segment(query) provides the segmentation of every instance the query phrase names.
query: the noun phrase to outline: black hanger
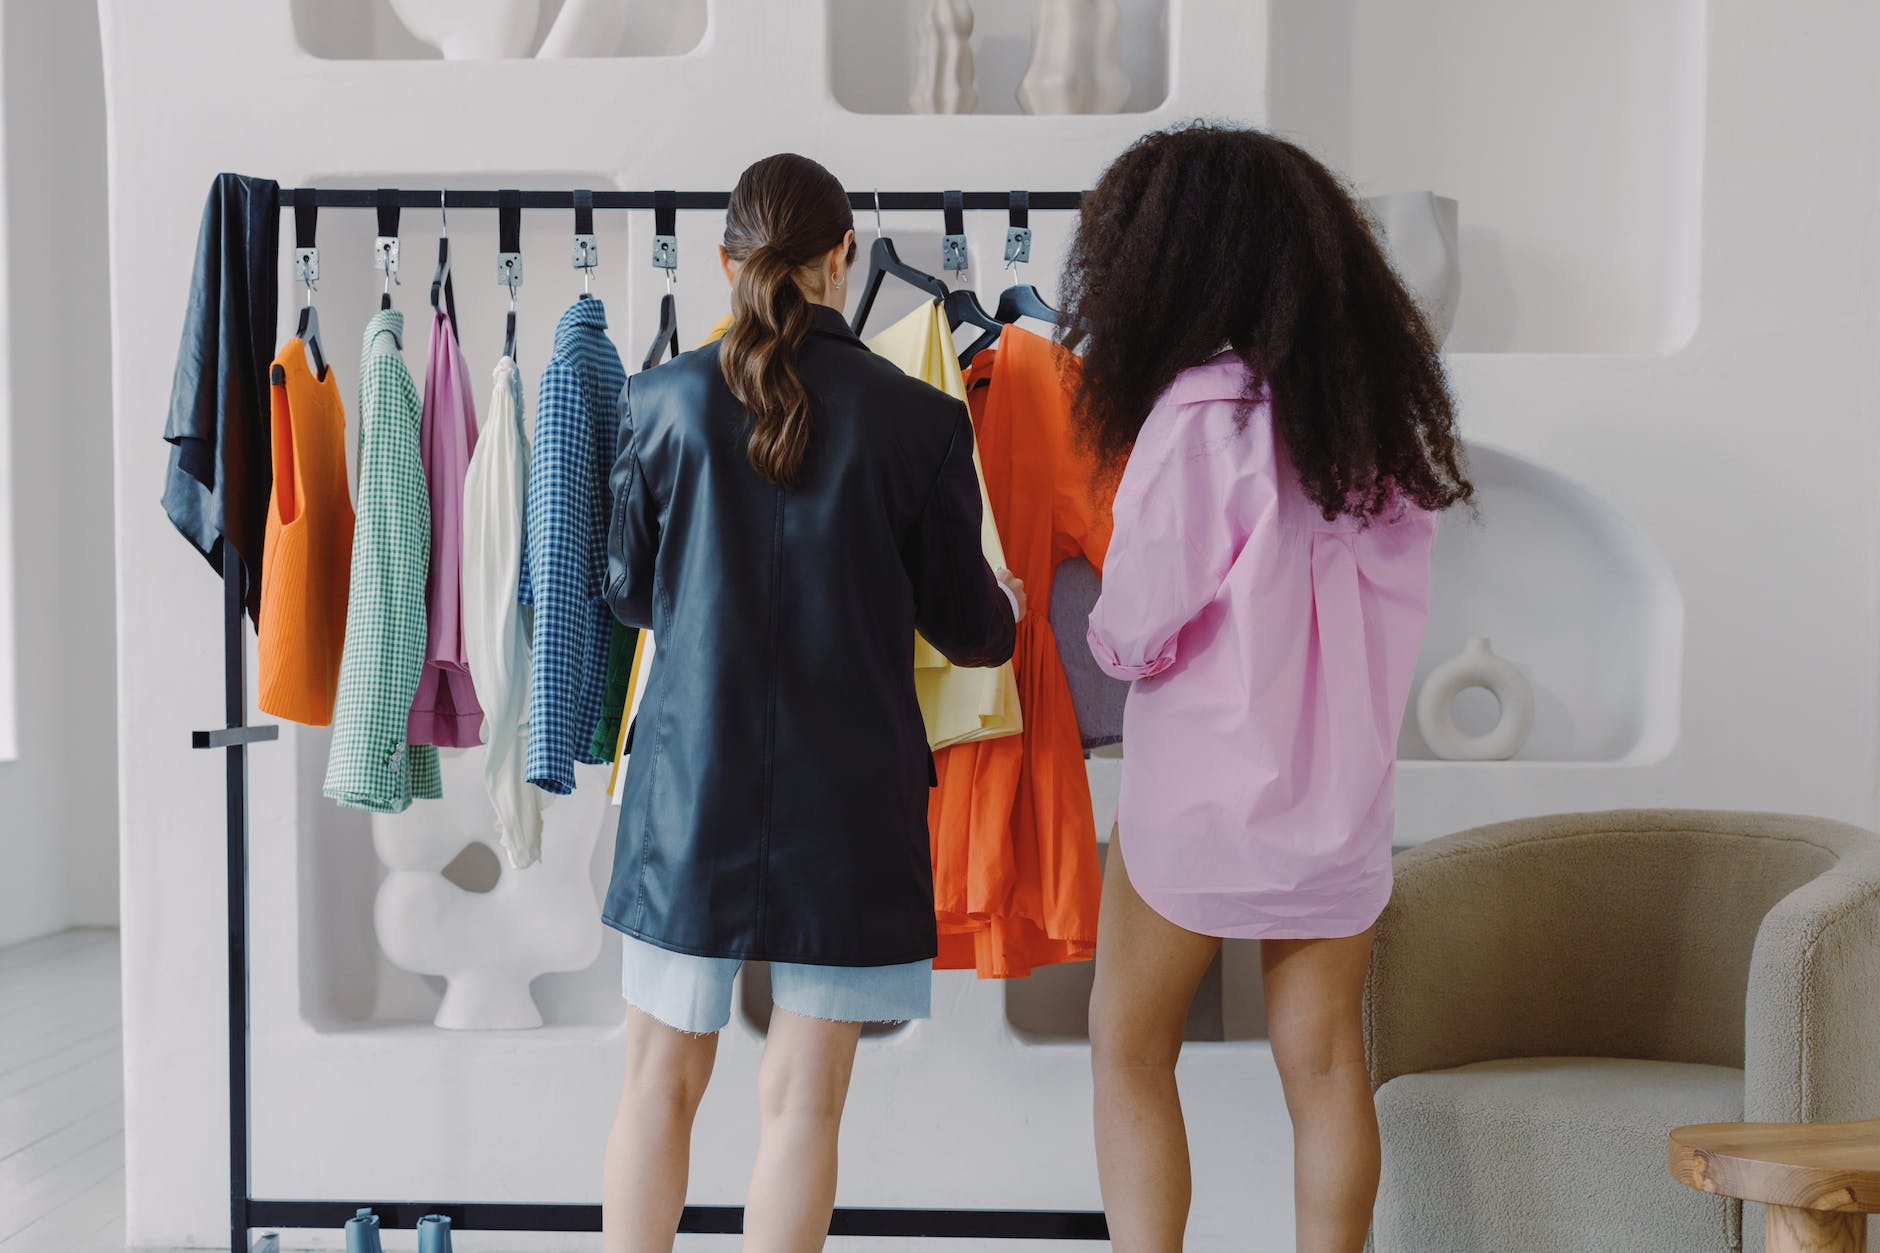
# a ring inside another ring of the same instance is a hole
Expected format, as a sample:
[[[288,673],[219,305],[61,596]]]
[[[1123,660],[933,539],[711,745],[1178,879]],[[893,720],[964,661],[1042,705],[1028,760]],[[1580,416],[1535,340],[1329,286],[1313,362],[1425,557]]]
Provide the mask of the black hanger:
[[[1061,313],[1046,302],[1035,286],[1015,283],[1001,293],[992,317],[1002,327],[1027,317],[1055,325],[1061,320]],[[1008,229],[1004,257],[1007,267],[1016,274],[1016,266],[1029,260],[1031,233],[1028,224],[1028,192],[1016,190],[1010,193]],[[999,336],[998,330],[989,330],[969,344],[962,357],[962,365],[968,364],[973,356],[994,344]]]
[[[516,358],[516,323],[515,292],[522,279],[522,262],[519,243],[520,231],[521,193],[517,190],[503,190],[498,193],[499,238],[498,281],[508,289],[509,302],[505,322],[505,334],[502,355],[512,360]]]
[[[857,335],[861,332],[884,279],[891,276],[925,292],[934,299],[944,301],[950,290],[943,281],[902,261],[899,257],[892,241],[881,233],[879,198],[876,194],[876,238],[870,249],[860,303],[850,327]]]
[[[992,315],[995,325],[970,343],[962,354],[961,361],[963,368],[980,352],[993,346],[997,341],[1003,328],[1024,318],[1028,318],[1056,325],[1061,319],[1059,312],[1045,302],[1034,285],[1013,285],[1003,290]]]
[[[296,255],[295,264],[296,274],[306,286],[306,300],[301,310],[295,335],[300,340],[313,362],[317,377],[324,383],[328,369],[320,336],[318,314],[312,302],[313,295],[319,276],[319,261],[316,240],[317,206],[313,192],[308,190],[297,196],[295,206]]]
[[[667,289],[660,302],[658,325],[652,341],[642,361],[641,369],[649,369],[658,364],[662,356],[676,357],[680,351],[674,287],[677,257],[676,246],[676,198],[672,191],[654,191],[654,240],[652,258],[653,267],[665,272]]]
[[[385,271],[386,277],[380,305],[381,310],[390,310],[392,306],[391,288],[398,280],[399,257],[398,252],[398,229],[400,213],[396,189],[379,189],[376,196],[378,235],[375,241],[375,253],[380,268]]]
[[[660,362],[662,356],[676,357],[680,352],[675,296],[669,291],[661,296],[659,311],[659,323],[652,342],[641,364],[641,369],[649,369]]]
[[[573,245],[573,266],[583,273],[584,289],[578,300],[592,299],[591,284],[592,271],[598,266],[598,250],[594,228],[593,195],[590,190],[575,190],[573,194],[575,229]]]
[[[434,310],[440,306],[440,299],[450,322],[453,335],[458,337],[457,316],[454,301],[445,193],[440,191],[440,234],[438,245],[437,265],[431,287],[430,302]]]
[[[1003,291],[997,303],[994,316],[998,322],[1009,325],[1025,317],[1056,325],[1061,319],[1061,313],[1046,302],[1035,286],[1027,284],[1010,286]]]
[[[303,305],[296,334],[312,358],[317,377],[324,383],[328,370],[322,343],[317,310],[311,303]]]
[[[972,341],[959,358],[963,369],[982,347],[996,340],[1004,324],[985,310],[975,291],[969,288],[951,290],[942,303],[951,330],[957,330],[962,324],[980,328],[983,333]]]
[[[958,272],[963,280],[969,265],[967,239],[964,231],[963,194],[957,190],[947,190],[942,193],[944,221],[942,244],[943,269]],[[975,291],[966,286],[948,292],[941,303],[951,332],[963,325],[971,325],[996,336],[1000,326],[984,308]],[[970,352],[959,359],[963,367],[971,360]]]

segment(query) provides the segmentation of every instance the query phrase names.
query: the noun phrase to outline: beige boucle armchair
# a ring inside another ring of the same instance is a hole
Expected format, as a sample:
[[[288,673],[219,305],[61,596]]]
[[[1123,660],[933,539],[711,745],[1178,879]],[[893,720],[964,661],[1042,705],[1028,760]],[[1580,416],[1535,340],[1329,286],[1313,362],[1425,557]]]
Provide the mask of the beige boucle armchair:
[[[1880,836],[1839,823],[1789,815],[1659,810],[1565,815],[1503,823],[1438,839],[1398,854],[1394,895],[1379,924],[1366,997],[1366,1042],[1384,1144],[1384,1172],[1372,1237],[1376,1253],[1681,1253],[1762,1248],[1761,1206],[1746,1223],[1740,1203],[1691,1191],[1668,1177],[1666,1132],[1679,1125],[1717,1121],[1820,1121],[1880,1116]]]

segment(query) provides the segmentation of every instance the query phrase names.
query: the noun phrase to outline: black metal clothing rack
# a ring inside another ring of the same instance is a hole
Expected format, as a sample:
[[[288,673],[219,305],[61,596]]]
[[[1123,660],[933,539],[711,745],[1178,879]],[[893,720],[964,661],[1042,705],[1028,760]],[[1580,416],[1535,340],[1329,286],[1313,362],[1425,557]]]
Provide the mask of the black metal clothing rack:
[[[413,1228],[425,1214],[446,1214],[454,1229],[526,1232],[599,1232],[601,1211],[598,1205],[431,1200],[289,1199],[252,1196],[250,1154],[247,751],[250,745],[278,739],[278,726],[247,723],[244,623],[245,570],[233,544],[223,543],[225,678],[225,726],[192,733],[192,748],[226,751],[226,791],[230,1245],[231,1253],[250,1253],[250,1231],[259,1228],[338,1229],[362,1207],[370,1207],[384,1227]],[[1109,1238],[1102,1212],[1069,1210],[837,1208],[830,1235],[887,1238],[1101,1240]],[[282,189],[281,207],[364,209],[406,208],[498,209],[500,198],[526,209],[573,209],[576,191]],[[728,206],[729,192],[592,191],[594,209],[655,209],[722,210]],[[1082,192],[1033,192],[1023,199],[1009,192],[963,192],[955,203],[972,210],[1008,209],[1025,202],[1031,210],[1077,210]],[[950,197],[944,192],[850,192],[855,211],[944,210]],[[742,1231],[741,1206],[687,1206],[679,1223],[681,1233],[727,1234]]]
[[[310,202],[321,208],[373,209],[388,203],[398,208],[435,209],[442,203],[446,209],[498,209],[503,192],[490,189],[395,189],[387,193],[370,188],[281,189],[281,205],[286,208]],[[724,210],[728,205],[730,192],[601,190],[590,192],[594,209],[654,209],[661,194],[670,196],[673,207],[680,210]],[[878,205],[882,212],[944,210],[946,192],[851,191],[848,198],[854,211],[871,211]],[[523,209],[573,209],[574,190],[527,191],[515,192]],[[1031,210],[1077,210],[1085,193],[1075,191],[1027,192]],[[962,208],[969,210],[1005,210],[1011,205],[1011,192],[960,192]]]

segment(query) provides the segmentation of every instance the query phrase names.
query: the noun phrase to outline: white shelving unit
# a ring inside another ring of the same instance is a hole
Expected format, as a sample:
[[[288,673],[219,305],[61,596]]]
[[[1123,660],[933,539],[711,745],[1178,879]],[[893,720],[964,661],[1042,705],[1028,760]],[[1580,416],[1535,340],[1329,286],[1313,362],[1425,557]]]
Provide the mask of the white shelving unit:
[[[1431,188],[1460,201],[1463,296],[1449,347],[1456,352],[1661,354],[1678,351],[1696,330],[1705,111],[1707,0],[1580,0],[1571,4],[1510,4],[1487,0],[1272,0],[1269,124],[1297,137],[1371,194]]]
[[[1521,666],[1534,689],[1537,709],[1534,732],[1517,761],[1616,766],[1648,765],[1664,759],[1678,739],[1683,647],[1683,602],[1669,564],[1650,538],[1592,490],[1523,456],[1478,443],[1469,449],[1471,474],[1478,490],[1479,520],[1455,510],[1441,522],[1432,572],[1430,621],[1415,680],[1419,686],[1433,667],[1456,654],[1471,636],[1491,637],[1499,654]],[[1407,764],[1454,765],[1434,762],[1412,716],[1406,718],[1398,752]]]
[[[1319,46],[1352,33],[1295,19],[1311,0],[1168,0],[1164,99],[1121,117],[912,116],[847,108],[839,97],[837,62],[866,53],[844,44],[840,14],[854,0],[702,0],[702,34],[686,52],[559,61],[447,62],[424,57],[386,27],[383,0],[193,0],[180,13],[104,0],[115,255],[149,259],[114,277],[114,376],[119,380],[120,483],[155,483],[162,467],[150,414],[160,413],[203,188],[218,169],[277,177],[284,185],[726,187],[749,160],[779,148],[822,158],[851,188],[1088,187],[1105,163],[1141,132],[1200,114],[1258,123],[1304,102],[1305,116],[1364,118],[1360,162],[1388,147],[1378,119],[1397,92],[1413,95],[1407,69],[1370,83],[1377,58],[1364,51],[1332,78],[1324,109],[1299,94]],[[589,1200],[619,1072],[613,953],[544,996],[552,1025],[530,1033],[447,1034],[425,1023],[437,989],[383,966],[370,930],[371,826],[318,796],[326,736],[291,731],[279,746],[255,752],[251,782],[256,1192]],[[1495,379],[1543,358],[1486,351],[1456,359],[1466,428],[1483,418],[1505,452],[1479,449],[1486,519],[1480,532],[1446,531],[1432,658],[1460,645],[1461,632],[1489,633],[1557,702],[1531,749],[1558,760],[1463,766],[1406,760],[1400,773],[1401,836],[1405,841],[1504,815],[1622,803],[1652,794],[1676,761],[1679,590],[1645,534],[1601,501],[1606,479],[1574,486],[1546,469],[1552,430],[1469,407],[1478,387],[1529,394]],[[197,906],[222,873],[220,781],[206,762],[179,766],[170,748],[220,675],[218,604],[197,558],[131,506],[148,492],[120,492],[120,604],[165,607],[141,631],[141,647],[169,661],[124,676],[124,759],[129,1114],[134,1135],[132,1207],[149,1229],[180,1237],[221,1213],[214,1114],[223,1093],[217,909]],[[857,1070],[841,1203],[1091,1208],[1098,1202],[1088,1136],[1088,1049],[1012,1027],[1007,988],[947,973],[937,980],[934,1019],[871,1041]],[[1192,1135],[1233,1151],[1197,1155],[1195,1247],[1290,1248],[1287,1123],[1276,1074],[1247,1016],[1245,969],[1223,971],[1229,1040],[1190,1051],[1182,1070]],[[1557,277],[1507,287],[1518,298],[1518,335],[1458,347],[1583,352],[1665,352],[1681,335],[1695,274],[1656,252],[1634,282],[1599,279],[1561,324],[1541,316],[1564,290]],[[1673,118],[1663,142],[1645,143],[1636,207],[1660,243],[1691,224],[1687,179],[1702,116],[1690,116],[1690,22],[1672,27],[1672,108],[1625,79],[1613,109]],[[761,1035],[742,1014],[725,1034],[694,1171],[694,1200],[733,1203],[742,1194],[754,1133],[749,1116]],[[1626,255],[1605,235],[1576,243],[1499,187],[1495,165],[1359,167],[1359,175],[1459,194],[1466,227],[1501,212],[1563,268]],[[597,290],[624,356],[638,359],[663,285],[647,268],[647,215],[603,215]],[[374,304],[369,214],[323,215],[321,309],[345,387],[353,342]],[[525,214],[522,369],[532,377],[576,282],[553,214]],[[498,330],[492,214],[452,214],[465,350],[492,363]],[[681,216],[680,305],[690,339],[724,307],[706,214]],[[1569,84],[1537,78],[1536,103],[1516,80],[1480,105],[1543,122]],[[1565,610],[1575,581],[1599,578],[1642,634]],[[407,314],[421,308],[433,222],[408,209]],[[1067,224],[1034,215],[1039,261],[1025,277],[1047,287]],[[977,269],[990,287],[1001,222],[970,219]],[[1471,271],[1465,239],[1463,317],[1496,297],[1498,272]],[[1100,829],[1114,809],[1115,762],[1091,763]],[[894,215],[887,222],[911,256],[938,224]],[[1604,310],[1644,302],[1622,334],[1591,335]],[[319,41],[304,28],[308,18],[364,25]],[[554,821],[609,821],[566,800]],[[165,1170],[153,1169],[149,1131],[163,1127]],[[1609,2],[1560,21],[1610,22]],[[1483,7],[1444,0],[1445,22]],[[277,101],[280,108],[230,109],[229,101]],[[1702,5],[1671,8],[1696,17],[1701,67]]]

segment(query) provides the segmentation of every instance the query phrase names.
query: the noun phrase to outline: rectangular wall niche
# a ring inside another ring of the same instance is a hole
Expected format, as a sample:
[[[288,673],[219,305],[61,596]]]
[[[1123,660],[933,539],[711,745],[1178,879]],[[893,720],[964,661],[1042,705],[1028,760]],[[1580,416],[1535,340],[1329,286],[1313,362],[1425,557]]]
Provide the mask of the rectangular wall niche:
[[[852,112],[874,114],[930,112],[913,106],[909,97],[917,78],[917,21],[929,1],[829,0],[832,90],[838,104]],[[1022,114],[1016,93],[1030,63],[1033,5],[1002,0],[973,2],[972,47],[978,114]],[[1168,96],[1170,49],[1170,5],[1180,0],[1117,0],[1120,23],[1118,42],[1130,89],[1119,113],[1144,113],[1160,107]]]
[[[1688,341],[1697,321],[1705,76],[1706,0],[1581,0],[1573,4],[1509,3],[1505,0],[1272,0],[1269,124],[1301,141],[1370,194],[1430,189],[1460,203],[1461,300],[1447,348],[1452,352],[1669,353]]]

